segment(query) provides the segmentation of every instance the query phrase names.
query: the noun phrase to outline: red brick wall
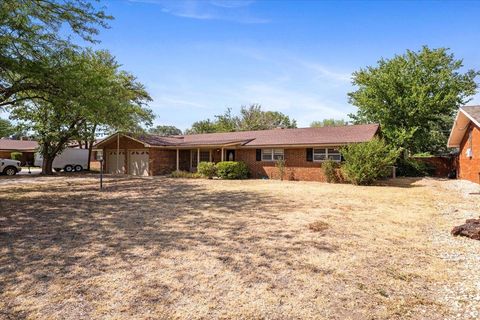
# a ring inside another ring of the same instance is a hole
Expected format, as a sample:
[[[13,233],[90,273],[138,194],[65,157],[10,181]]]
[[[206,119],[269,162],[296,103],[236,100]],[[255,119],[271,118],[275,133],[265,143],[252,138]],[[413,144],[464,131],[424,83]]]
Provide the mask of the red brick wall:
[[[316,181],[325,181],[325,177],[320,162],[312,162],[306,161],[306,148],[299,148],[297,149],[285,149],[284,152],[286,167],[284,179],[289,180]],[[249,168],[251,177],[254,178],[258,178],[267,177],[271,179],[279,179],[280,175],[274,161],[256,161],[256,149],[236,149],[236,160],[245,162]]]
[[[325,181],[325,177],[320,162],[312,162],[306,161],[306,148],[293,148],[291,149],[285,149],[285,157],[286,167],[284,179],[289,180],[320,181]],[[249,168],[250,174],[252,178],[258,178],[267,177],[271,179],[280,179],[279,171],[275,166],[275,161],[256,161],[256,149],[236,149],[236,160],[245,162]],[[160,175],[170,173],[176,169],[176,149],[149,148],[149,167],[150,175]],[[141,149],[145,148],[143,144],[121,137],[120,142],[120,149],[126,152],[127,149]],[[181,170],[190,170],[190,150],[180,150],[180,154],[179,165]],[[221,152],[214,148],[212,151],[212,161],[217,162],[221,161]],[[106,149],[117,149],[117,141],[115,140],[104,147],[104,155]],[[127,156],[125,165],[128,174]]]
[[[161,175],[170,173],[176,170],[176,150],[153,148],[149,148],[149,167],[150,175]]]
[[[458,161],[458,178],[468,180],[473,182],[480,183],[480,128],[471,123],[460,145],[460,151]],[[473,157],[471,158],[466,156],[466,152],[468,148],[472,148]],[[470,145],[469,136],[468,131],[472,129],[472,140]]]
[[[5,159],[11,159],[11,152],[9,151],[0,151],[0,158]]]

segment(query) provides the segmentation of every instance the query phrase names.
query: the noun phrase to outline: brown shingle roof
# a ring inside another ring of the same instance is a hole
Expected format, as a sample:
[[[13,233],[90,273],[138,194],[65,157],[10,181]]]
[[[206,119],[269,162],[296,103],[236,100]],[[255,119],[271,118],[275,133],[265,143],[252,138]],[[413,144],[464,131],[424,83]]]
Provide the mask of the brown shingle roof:
[[[480,105],[477,105],[473,106],[464,106],[460,108],[463,110],[478,123],[480,123]]]
[[[337,145],[369,141],[374,137],[379,128],[379,124],[367,124],[365,125],[353,125],[334,127],[308,128],[288,129],[277,129],[267,130],[201,134],[165,137],[154,135],[142,135],[134,138],[152,146],[189,146],[239,144],[245,146],[258,146],[311,145]]]
[[[38,148],[38,144],[37,141],[23,140],[1,139],[0,140],[0,150],[24,151],[33,151]]]

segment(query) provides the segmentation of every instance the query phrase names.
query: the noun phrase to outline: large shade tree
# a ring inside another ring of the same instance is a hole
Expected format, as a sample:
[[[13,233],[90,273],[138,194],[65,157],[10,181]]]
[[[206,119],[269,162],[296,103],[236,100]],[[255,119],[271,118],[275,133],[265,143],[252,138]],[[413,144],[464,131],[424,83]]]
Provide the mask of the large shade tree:
[[[242,106],[240,109],[239,115],[234,115],[229,107],[223,114],[216,115],[214,120],[209,119],[195,122],[193,123],[191,128],[187,130],[187,134],[200,133],[225,132],[256,130],[262,130],[273,129],[278,127],[287,128],[296,128],[296,120],[292,119],[288,116],[278,111],[263,111],[260,104],[253,104],[249,106]]]
[[[408,51],[402,55],[398,55],[391,59],[381,59],[376,66],[370,66],[353,73],[353,84],[358,87],[356,91],[349,93],[350,102],[359,108],[357,113],[349,115],[356,123],[380,123],[384,137],[391,144],[413,153],[420,152],[430,152],[434,153],[445,150],[449,131],[458,107],[467,103],[476,92],[477,86],[475,78],[480,72],[472,70],[462,71],[462,60],[458,60],[446,48],[432,49],[425,47],[418,51]]]
[[[182,133],[182,131],[178,128],[174,126],[168,125],[160,125],[153,127],[148,130],[149,133],[164,136],[177,135],[181,135]]]
[[[94,5],[96,1],[72,0],[1,0],[0,5],[0,108],[13,104],[17,101],[23,101],[37,97],[38,91],[56,91],[55,84],[51,80],[51,74],[57,71],[51,68],[52,64],[49,60],[53,59],[66,48],[78,49],[70,40],[69,30],[85,41],[93,43],[100,27],[108,27],[106,23],[111,17],[105,14],[103,10]]]
[[[12,117],[37,134],[43,159],[42,172],[46,174],[52,174],[52,164],[56,155],[64,149],[69,141],[78,138],[88,125],[107,126],[119,130],[127,130],[141,123],[150,124],[154,114],[146,105],[150,99],[142,84],[138,82],[134,76],[121,70],[119,65],[107,51],[87,51],[80,53],[74,51],[66,50],[51,60],[51,67],[57,70],[51,77],[50,81],[59,89],[51,93],[40,90],[36,92],[26,92],[25,96],[34,97],[17,103],[11,110]],[[24,96],[19,93],[20,99]]]

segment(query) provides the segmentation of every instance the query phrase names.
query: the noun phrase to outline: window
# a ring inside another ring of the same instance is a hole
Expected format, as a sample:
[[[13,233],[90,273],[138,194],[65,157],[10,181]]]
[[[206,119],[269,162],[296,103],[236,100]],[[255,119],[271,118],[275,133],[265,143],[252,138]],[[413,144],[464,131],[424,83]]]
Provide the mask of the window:
[[[341,154],[338,148],[315,148],[317,149],[313,149],[313,161],[320,161],[331,160],[339,162],[341,161]]]
[[[341,154],[339,149],[337,148],[331,148],[327,149],[327,156],[329,160],[337,161],[340,162],[341,160]]]
[[[282,149],[262,149],[261,153],[261,157],[262,161],[270,161],[283,160],[284,158],[284,150]]]
[[[200,162],[209,162],[210,160],[210,152],[208,151],[201,151],[200,154]]]
[[[210,151],[200,151],[199,157],[199,161],[198,162],[209,162],[210,160]],[[191,150],[191,165],[192,167],[196,167],[198,165],[197,161],[198,154],[198,150]]]
[[[320,149],[313,149],[313,160],[316,161],[323,161],[327,159],[327,155],[325,147]]]

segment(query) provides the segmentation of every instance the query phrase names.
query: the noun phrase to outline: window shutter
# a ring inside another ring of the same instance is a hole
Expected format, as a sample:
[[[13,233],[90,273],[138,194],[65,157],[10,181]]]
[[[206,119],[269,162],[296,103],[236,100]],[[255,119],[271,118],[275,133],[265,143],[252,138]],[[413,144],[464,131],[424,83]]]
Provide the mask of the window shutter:
[[[306,151],[306,161],[312,162],[313,160],[313,148],[307,148]]]
[[[256,161],[261,161],[261,149],[256,149]]]

